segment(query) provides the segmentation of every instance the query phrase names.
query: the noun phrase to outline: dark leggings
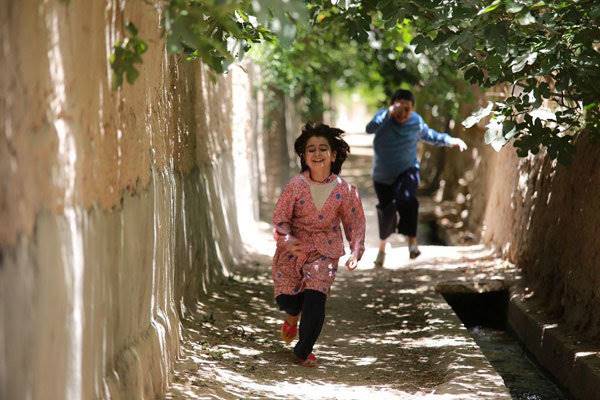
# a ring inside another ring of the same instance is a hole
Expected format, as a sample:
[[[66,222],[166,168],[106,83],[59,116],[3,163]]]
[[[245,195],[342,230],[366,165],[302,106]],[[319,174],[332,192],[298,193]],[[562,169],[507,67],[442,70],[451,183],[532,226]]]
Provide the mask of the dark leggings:
[[[303,292],[296,295],[292,295],[282,294],[276,297],[276,301],[280,309],[293,316],[297,315],[302,312],[299,330],[299,339],[293,351],[297,357],[304,360],[311,354],[315,343],[320,334],[325,318],[325,311],[326,295],[318,291],[308,289]]]
[[[384,240],[395,231],[401,234],[411,237],[415,237],[417,233],[417,227],[419,203],[416,196],[419,180],[419,171],[415,168],[410,168],[401,174],[392,185],[374,182],[374,187],[379,203],[377,206],[380,240]]]

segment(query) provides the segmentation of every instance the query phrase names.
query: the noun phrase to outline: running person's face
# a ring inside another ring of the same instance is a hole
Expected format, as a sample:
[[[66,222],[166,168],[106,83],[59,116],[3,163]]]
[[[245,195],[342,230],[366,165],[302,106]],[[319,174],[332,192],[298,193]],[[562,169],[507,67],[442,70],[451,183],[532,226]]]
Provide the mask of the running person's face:
[[[390,107],[390,114],[398,123],[402,124],[406,122],[410,117],[414,107],[413,103],[409,100],[396,100]]]
[[[307,141],[304,154],[304,159],[311,172],[320,172],[329,175],[331,172],[331,164],[335,161],[336,153],[331,148],[327,139],[327,138],[319,136],[312,136]]]

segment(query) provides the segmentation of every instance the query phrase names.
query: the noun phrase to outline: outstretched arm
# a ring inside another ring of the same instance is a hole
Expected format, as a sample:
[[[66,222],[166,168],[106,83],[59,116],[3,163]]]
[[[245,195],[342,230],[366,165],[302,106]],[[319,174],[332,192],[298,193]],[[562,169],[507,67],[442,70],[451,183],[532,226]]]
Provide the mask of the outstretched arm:
[[[366,126],[366,132],[369,133],[375,133],[380,126],[388,115],[388,110],[387,108],[383,108],[379,110],[378,110],[374,117],[373,118]]]
[[[454,137],[451,137],[450,140],[450,146],[453,147],[459,148],[459,149],[461,152],[466,150],[468,147],[467,145],[462,139]]]
[[[420,133],[420,139],[434,145],[439,146],[456,147],[463,151],[467,149],[467,145],[463,140],[459,138],[453,137],[446,133],[441,133],[436,131],[423,122],[422,127]]]

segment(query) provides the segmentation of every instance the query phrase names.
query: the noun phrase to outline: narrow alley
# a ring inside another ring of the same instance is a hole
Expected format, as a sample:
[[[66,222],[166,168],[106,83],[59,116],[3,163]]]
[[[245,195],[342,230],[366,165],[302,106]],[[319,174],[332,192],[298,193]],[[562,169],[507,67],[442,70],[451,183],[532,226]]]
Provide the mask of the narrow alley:
[[[317,369],[308,369],[295,365],[291,348],[284,345],[279,336],[282,313],[277,310],[273,297],[270,273],[270,256],[274,251],[270,225],[263,223],[261,239],[253,235],[252,243],[264,243],[262,255],[258,249],[245,265],[198,302],[198,312],[188,316],[184,324],[184,356],[175,366],[175,378],[166,399],[324,399],[512,399],[501,377],[482,353],[476,342],[435,287],[441,283],[482,283],[501,280],[509,285],[519,278],[515,267],[497,258],[484,246],[424,246],[422,257],[409,261],[406,245],[397,239],[384,271],[372,269],[377,242],[374,192],[370,186],[370,157],[368,147],[352,147],[358,155],[351,156],[345,167],[345,177],[359,187],[367,216],[367,251],[357,270],[349,273],[341,266],[327,306],[326,323],[315,351],[321,363]],[[559,392],[553,393],[552,384],[548,384],[551,397],[538,398],[561,398]],[[364,135],[357,135],[353,142],[364,143]]]
[[[600,6],[597,0],[542,2],[535,0],[470,1],[249,0],[5,0],[0,7],[0,268],[0,400],[235,400],[239,399],[418,400],[600,400],[600,27]],[[280,240],[273,279],[274,227]],[[356,195],[362,197],[366,226]],[[306,180],[296,176],[301,163]]]

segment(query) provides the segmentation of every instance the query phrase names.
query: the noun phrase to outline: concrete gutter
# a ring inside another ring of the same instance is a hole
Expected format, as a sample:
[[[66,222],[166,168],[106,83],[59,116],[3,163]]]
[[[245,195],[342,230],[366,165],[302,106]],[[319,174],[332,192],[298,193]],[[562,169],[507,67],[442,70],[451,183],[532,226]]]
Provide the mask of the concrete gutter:
[[[535,358],[537,362],[553,375],[558,382],[576,399],[587,400],[593,400],[600,399],[600,345],[596,343],[588,343],[578,340],[581,338],[570,333],[544,312],[540,304],[532,299],[528,299],[523,288],[514,288],[509,304],[508,313],[508,323],[511,329]]]

